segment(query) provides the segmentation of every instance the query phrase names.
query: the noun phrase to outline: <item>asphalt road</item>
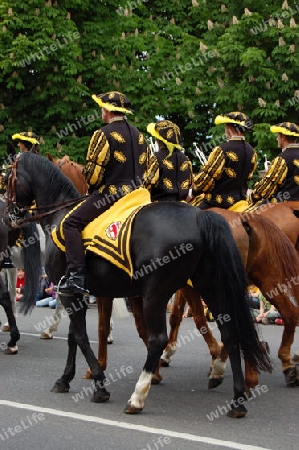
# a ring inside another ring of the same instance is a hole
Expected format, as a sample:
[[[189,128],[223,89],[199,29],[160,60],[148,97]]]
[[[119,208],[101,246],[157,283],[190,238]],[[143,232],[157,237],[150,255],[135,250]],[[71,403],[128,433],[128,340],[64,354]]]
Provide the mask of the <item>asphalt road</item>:
[[[184,319],[180,332],[179,347],[170,367],[163,369],[163,384],[151,387],[143,413],[136,415],[127,415],[123,412],[127,401],[130,397],[143,366],[146,355],[145,347],[137,335],[132,316],[115,319],[114,342],[109,348],[109,358],[106,376],[111,382],[107,388],[111,394],[110,401],[104,404],[90,403],[92,381],[81,379],[87,367],[81,352],[77,356],[77,372],[68,394],[55,394],[50,391],[56,379],[60,377],[64,368],[67,350],[68,318],[63,319],[53,341],[39,340],[39,332],[46,317],[51,317],[54,311],[47,308],[35,308],[30,316],[17,318],[21,334],[18,356],[7,356],[0,350],[0,450],[7,450],[87,450],[91,449],[120,450],[188,450],[199,449],[203,450],[230,449],[257,450],[262,448],[273,450],[285,449],[299,450],[299,426],[298,403],[299,389],[286,389],[280,367],[277,352],[282,333],[282,327],[272,325],[259,327],[263,337],[270,345],[271,353],[276,368],[273,374],[261,374],[259,394],[247,403],[248,413],[244,419],[231,419],[225,416],[225,408],[232,395],[232,377],[229,365],[222,385],[215,390],[207,390],[207,371],[211,360],[203,339],[194,333],[194,323],[192,318]],[[97,310],[93,307],[87,311],[88,332],[93,348],[97,353]],[[0,349],[8,340],[7,333],[0,332]],[[299,338],[296,334],[293,349],[299,348]],[[0,319],[4,322],[4,312],[0,310]]]

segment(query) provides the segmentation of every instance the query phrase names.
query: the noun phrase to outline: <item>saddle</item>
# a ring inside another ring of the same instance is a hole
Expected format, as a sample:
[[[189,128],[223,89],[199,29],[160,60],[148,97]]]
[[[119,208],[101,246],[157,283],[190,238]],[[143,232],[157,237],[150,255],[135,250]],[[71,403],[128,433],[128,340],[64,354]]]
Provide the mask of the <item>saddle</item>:
[[[123,270],[132,278],[133,274],[133,266],[130,251],[130,244],[131,228],[134,220],[138,212],[145,206],[151,203],[150,194],[148,190],[144,188],[138,188],[120,199],[115,203],[106,211],[86,226],[82,233],[82,238],[85,248],[85,252],[90,251],[102,257]],[[62,226],[65,218],[61,222],[59,226],[52,231],[52,238],[55,245],[64,252],[66,251],[63,231]],[[77,206],[65,216],[67,217]]]

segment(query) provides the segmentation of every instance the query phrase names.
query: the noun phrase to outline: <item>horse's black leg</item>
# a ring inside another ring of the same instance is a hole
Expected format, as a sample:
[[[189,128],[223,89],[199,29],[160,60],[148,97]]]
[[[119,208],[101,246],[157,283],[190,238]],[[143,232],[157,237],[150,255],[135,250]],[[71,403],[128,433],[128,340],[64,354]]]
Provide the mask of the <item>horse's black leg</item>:
[[[76,369],[76,363],[77,343],[72,329],[73,327],[71,322],[69,327],[68,340],[68,355],[65,369],[63,374],[61,378],[56,381],[51,391],[57,393],[64,393],[69,391],[70,386],[70,382],[74,378]]]
[[[7,345],[7,347],[4,353],[8,355],[13,355],[18,353],[18,347],[16,344],[19,339],[20,339],[20,334],[16,323],[15,314],[14,316],[12,305],[8,291],[4,291],[2,295],[0,297],[0,303],[3,307],[6,314],[10,329],[10,340]]]
[[[160,358],[168,342],[166,319],[166,308],[168,300],[170,296],[166,296],[165,301],[157,298],[144,298],[144,317],[147,329],[148,341],[147,350],[148,348],[147,358],[141,374],[135,386],[135,390],[127,404],[124,412],[131,414],[142,411],[144,407],[144,401],[148,394],[150,388],[153,375],[159,363]]]
[[[106,391],[105,386],[105,375],[94,354],[91,348],[86,330],[86,317],[87,303],[82,299],[82,295],[78,295],[74,296],[61,296],[61,301],[69,316],[71,323],[71,330],[69,344],[71,348],[69,352],[68,359],[64,374],[61,379],[57,381],[54,387],[62,381],[65,382],[70,381],[74,375],[75,367],[74,356],[75,358],[75,343],[79,346],[91,370],[95,385],[95,391],[91,401],[96,402],[103,402],[109,400],[110,396],[109,392]],[[70,367],[68,367],[68,363],[70,363]]]

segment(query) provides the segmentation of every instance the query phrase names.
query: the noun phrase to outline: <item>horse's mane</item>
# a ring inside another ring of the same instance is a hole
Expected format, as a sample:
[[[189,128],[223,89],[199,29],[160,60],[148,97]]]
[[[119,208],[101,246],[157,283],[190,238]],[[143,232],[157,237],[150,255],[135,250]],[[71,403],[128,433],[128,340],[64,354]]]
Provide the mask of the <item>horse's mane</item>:
[[[38,154],[34,154],[29,152],[25,152],[21,154],[20,160],[24,165],[24,169],[27,166],[31,168],[34,166],[37,168],[37,176],[39,176],[45,169],[49,178],[49,194],[48,198],[50,202],[55,200],[60,193],[63,192],[67,198],[74,198],[78,197],[78,193],[72,182],[50,161],[44,156]]]

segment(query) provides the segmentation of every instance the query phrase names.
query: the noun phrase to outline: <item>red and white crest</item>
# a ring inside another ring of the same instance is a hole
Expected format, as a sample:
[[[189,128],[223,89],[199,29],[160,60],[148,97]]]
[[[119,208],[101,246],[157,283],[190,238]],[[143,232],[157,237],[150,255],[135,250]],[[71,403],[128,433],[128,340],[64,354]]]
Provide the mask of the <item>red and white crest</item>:
[[[108,227],[107,227],[105,231],[108,238],[114,240],[116,240],[118,236],[120,230],[121,224],[121,222],[119,221],[111,223]]]

